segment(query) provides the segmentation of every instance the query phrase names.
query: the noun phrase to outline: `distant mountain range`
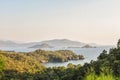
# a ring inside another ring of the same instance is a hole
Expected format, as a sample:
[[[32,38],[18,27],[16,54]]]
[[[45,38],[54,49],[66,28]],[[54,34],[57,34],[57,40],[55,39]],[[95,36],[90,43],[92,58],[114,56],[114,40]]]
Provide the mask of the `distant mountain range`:
[[[54,40],[49,40],[38,42],[23,43],[17,43],[13,41],[2,41],[1,39],[0,43],[0,47],[21,47],[34,48],[44,48],[57,47],[85,47],[85,45],[87,45],[95,47],[96,47],[101,45],[93,44],[94,43],[90,44],[84,43],[76,41],[74,41],[66,39],[52,39]]]
[[[12,41],[4,41],[0,40],[0,47],[15,47],[19,45],[21,45]]]
[[[55,47],[70,47],[68,46],[73,47],[79,47],[84,45],[86,44],[81,42],[75,41],[74,41],[66,39],[56,39],[52,40],[43,41],[40,43],[46,43]]]

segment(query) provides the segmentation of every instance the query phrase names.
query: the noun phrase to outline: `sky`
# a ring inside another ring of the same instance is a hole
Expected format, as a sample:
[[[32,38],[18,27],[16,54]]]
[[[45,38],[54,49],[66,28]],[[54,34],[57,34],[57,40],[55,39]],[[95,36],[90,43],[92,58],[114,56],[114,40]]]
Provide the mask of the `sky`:
[[[87,43],[94,43],[108,45],[116,45],[117,40],[120,38],[120,0],[0,0],[0,40],[10,40],[17,41],[30,42],[47,40],[56,39],[67,39],[74,40]]]

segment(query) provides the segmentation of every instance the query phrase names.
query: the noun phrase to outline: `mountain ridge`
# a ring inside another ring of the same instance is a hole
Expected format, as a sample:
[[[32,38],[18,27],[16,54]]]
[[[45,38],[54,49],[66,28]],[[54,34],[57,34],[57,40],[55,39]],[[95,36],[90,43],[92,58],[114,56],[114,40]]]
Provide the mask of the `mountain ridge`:
[[[13,41],[7,40],[6,41],[0,40],[0,47],[28,47],[26,48],[31,47],[36,45],[40,45],[45,43],[51,46],[56,47],[81,47],[86,45],[89,43],[78,42],[80,41],[75,41],[67,39],[51,39],[53,40],[48,40],[37,42],[21,43],[18,43]],[[92,43],[88,45],[93,46],[97,47],[95,46],[102,46],[94,43]],[[106,46],[107,46],[107,45],[106,44]]]

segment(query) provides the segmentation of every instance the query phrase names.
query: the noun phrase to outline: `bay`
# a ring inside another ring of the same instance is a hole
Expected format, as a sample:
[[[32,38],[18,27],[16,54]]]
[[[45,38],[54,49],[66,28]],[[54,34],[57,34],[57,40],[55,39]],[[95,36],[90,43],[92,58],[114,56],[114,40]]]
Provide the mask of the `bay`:
[[[70,63],[74,64],[75,65],[81,64],[82,65],[87,62],[88,63],[92,60],[97,60],[97,58],[103,50],[110,51],[108,50],[112,47],[100,47],[96,48],[42,48],[45,50],[49,50],[53,51],[58,50],[72,50],[75,54],[82,55],[86,58],[83,60],[71,60],[67,62],[56,63],[50,62],[51,63],[46,63],[42,64],[45,65],[47,67],[53,67],[57,66],[55,67],[61,66],[65,66],[65,67]],[[31,48],[19,47],[0,47],[0,50],[12,51],[21,52],[28,52],[36,50],[35,48]]]

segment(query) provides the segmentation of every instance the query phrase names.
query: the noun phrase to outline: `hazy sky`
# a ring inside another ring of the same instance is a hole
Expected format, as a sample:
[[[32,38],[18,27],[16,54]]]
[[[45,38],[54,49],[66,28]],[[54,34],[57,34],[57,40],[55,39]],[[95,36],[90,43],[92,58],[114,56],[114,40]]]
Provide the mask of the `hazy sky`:
[[[68,39],[75,40],[88,43],[108,44],[111,45],[116,44],[118,38],[120,38],[120,0],[0,0],[0,39],[3,40],[8,40],[23,41],[27,42],[36,41],[48,40],[57,38],[58,39],[66,38]]]

